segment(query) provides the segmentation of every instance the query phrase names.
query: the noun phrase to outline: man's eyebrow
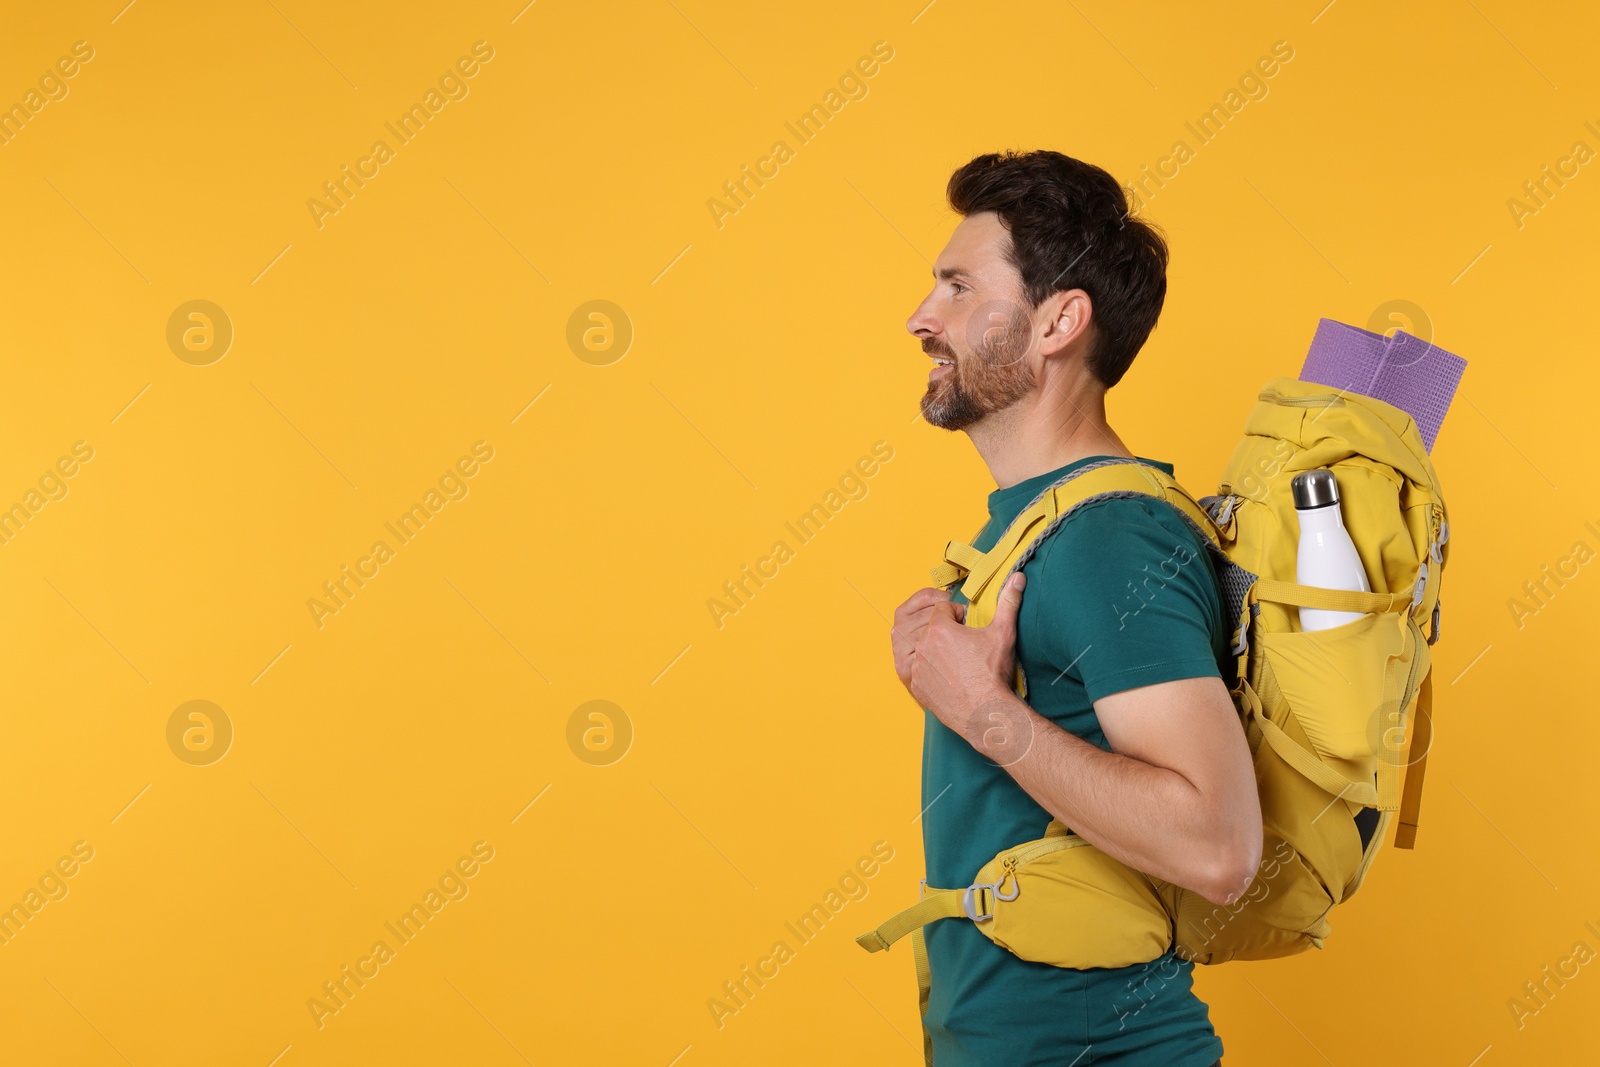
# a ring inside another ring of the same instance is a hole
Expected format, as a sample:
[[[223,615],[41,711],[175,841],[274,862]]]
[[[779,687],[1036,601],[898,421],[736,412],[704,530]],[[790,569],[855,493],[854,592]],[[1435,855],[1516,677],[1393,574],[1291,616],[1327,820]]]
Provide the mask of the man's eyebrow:
[[[970,280],[972,275],[963,267],[944,267],[935,269],[933,273],[936,279],[946,281],[954,279]]]

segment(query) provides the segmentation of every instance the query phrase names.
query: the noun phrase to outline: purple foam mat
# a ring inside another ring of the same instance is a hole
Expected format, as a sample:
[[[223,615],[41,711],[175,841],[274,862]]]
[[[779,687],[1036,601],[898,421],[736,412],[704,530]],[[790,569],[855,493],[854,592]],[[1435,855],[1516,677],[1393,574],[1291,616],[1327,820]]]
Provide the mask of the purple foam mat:
[[[1301,380],[1373,397],[1406,411],[1416,423],[1426,448],[1430,452],[1466,366],[1467,360],[1401,330],[1391,338],[1322,317],[1299,376]]]

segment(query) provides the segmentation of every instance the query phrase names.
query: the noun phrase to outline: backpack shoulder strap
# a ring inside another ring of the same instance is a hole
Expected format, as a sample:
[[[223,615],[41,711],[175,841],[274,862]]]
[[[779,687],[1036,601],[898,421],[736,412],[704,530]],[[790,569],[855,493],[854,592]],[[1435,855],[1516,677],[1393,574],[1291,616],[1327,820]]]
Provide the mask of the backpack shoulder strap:
[[[945,547],[943,563],[931,571],[935,584],[946,588],[964,579],[962,590],[969,603],[975,603],[1003,568],[1008,573],[1029,559],[1038,545],[1081,504],[1112,497],[1149,496],[1161,499],[1181,512],[1212,545],[1221,548],[1217,530],[1208,512],[1193,500],[1173,478],[1158,468],[1135,459],[1109,458],[1081,467],[1044,489],[1016,518],[987,553],[953,540]]]

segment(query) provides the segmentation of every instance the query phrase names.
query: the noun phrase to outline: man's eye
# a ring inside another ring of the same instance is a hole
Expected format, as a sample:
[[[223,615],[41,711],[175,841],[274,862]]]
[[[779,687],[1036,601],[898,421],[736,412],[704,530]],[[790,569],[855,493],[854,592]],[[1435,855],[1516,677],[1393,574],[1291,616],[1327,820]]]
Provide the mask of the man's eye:
[[[967,291],[968,288],[958,283],[952,283],[953,288],[957,294]]]

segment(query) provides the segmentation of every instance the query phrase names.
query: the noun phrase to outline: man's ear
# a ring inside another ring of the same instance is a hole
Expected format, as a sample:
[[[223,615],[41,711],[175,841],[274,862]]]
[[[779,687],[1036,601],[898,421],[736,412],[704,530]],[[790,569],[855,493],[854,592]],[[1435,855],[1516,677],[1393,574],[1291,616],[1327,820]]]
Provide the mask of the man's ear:
[[[1040,344],[1041,356],[1054,355],[1067,348],[1080,338],[1087,338],[1092,318],[1092,301],[1083,289],[1072,289],[1056,293],[1047,298],[1042,308],[1047,316]]]

